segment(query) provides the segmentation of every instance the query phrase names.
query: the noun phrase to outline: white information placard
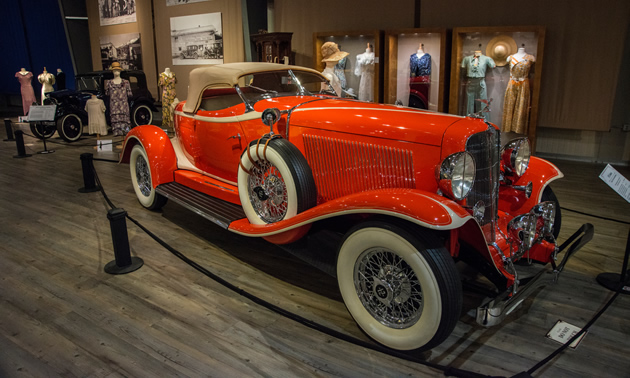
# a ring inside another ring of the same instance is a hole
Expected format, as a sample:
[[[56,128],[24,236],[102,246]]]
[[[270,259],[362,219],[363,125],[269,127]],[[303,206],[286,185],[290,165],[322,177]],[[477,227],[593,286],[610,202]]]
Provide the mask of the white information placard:
[[[113,141],[111,140],[98,140],[97,143],[97,151],[100,152],[106,151],[110,151],[114,150],[112,148]]]
[[[614,168],[608,163],[602,172],[599,177],[622,197],[630,203],[630,181],[621,174]]]
[[[549,332],[546,336],[551,339],[564,345],[567,342],[582,329],[561,320],[559,320]],[[573,349],[575,349],[585,336],[586,332],[585,332],[569,346]]]
[[[31,105],[28,115],[28,122],[45,121],[55,121],[56,105]]]

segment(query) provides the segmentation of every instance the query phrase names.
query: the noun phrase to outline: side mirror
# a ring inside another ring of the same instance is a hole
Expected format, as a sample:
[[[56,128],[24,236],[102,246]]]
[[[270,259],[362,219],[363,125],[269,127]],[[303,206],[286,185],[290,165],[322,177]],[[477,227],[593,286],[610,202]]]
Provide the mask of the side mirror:
[[[275,108],[269,108],[264,110],[261,117],[264,124],[270,127],[270,133],[273,134],[273,125],[278,121],[281,116],[281,113],[279,109]]]

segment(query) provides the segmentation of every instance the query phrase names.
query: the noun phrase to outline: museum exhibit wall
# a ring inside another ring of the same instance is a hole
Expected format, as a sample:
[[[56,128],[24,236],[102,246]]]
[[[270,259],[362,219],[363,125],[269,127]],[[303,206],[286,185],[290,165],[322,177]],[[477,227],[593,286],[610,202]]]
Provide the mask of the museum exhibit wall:
[[[241,2],[232,0],[216,0],[170,6],[166,6],[166,0],[136,0],[136,22],[113,25],[101,26],[96,0],[87,0],[91,47],[94,70],[102,70],[100,43],[100,37],[133,33],[139,33],[141,40],[143,70],[146,74],[148,86],[155,98],[159,100],[157,81],[158,74],[168,67],[176,74],[178,81],[176,86],[177,96],[181,101],[186,99],[188,84],[188,77],[191,70],[202,65],[191,59],[190,64],[174,65],[171,47],[171,18],[210,13],[221,13],[224,54],[223,62],[239,62],[244,60]],[[152,28],[155,21],[155,30]]]
[[[488,0],[465,2],[458,0],[442,0],[404,1],[388,4],[386,12],[381,1],[349,1],[340,6],[335,1],[320,1],[316,3],[291,0],[275,0],[275,30],[293,32],[293,48],[296,52],[296,63],[312,66],[312,36],[314,32],[346,30],[382,29],[414,27],[414,8],[417,2],[421,4],[419,26],[424,28],[441,27],[452,29],[456,27],[538,25],[546,26],[545,58],[541,89],[537,139],[537,153],[574,158],[579,160],[621,162],[630,160],[630,133],[621,131],[622,123],[630,123],[630,114],[612,117],[620,112],[612,108],[622,106],[624,110],[630,102],[630,94],[617,92],[618,82],[629,75],[620,69],[630,17],[630,2],[626,0],[607,0],[604,5],[588,0],[560,1],[533,0],[518,4]]]

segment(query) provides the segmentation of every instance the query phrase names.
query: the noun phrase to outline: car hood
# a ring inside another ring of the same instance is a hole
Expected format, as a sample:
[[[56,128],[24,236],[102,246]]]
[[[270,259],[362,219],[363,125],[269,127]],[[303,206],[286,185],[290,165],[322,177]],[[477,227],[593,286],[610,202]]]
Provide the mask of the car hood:
[[[290,117],[290,126],[327,130],[358,135],[364,135],[387,139],[408,141],[410,142],[440,146],[446,129],[454,123],[463,119],[463,117],[404,107],[379,104],[375,104],[343,99],[323,99],[302,104],[292,111]]]

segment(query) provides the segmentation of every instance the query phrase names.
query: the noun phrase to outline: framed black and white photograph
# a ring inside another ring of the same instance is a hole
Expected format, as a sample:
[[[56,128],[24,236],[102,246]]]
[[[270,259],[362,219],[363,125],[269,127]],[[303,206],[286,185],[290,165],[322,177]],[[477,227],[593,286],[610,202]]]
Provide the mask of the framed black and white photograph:
[[[202,2],[205,1],[210,1],[208,0],[166,0],[166,4],[167,6],[182,5],[192,3]]]
[[[100,20],[100,25],[103,26],[136,22],[136,0],[98,0]]]
[[[223,64],[223,50],[222,21],[221,12],[212,13],[170,18],[172,55],[173,65],[190,65],[219,64]]]
[[[114,61],[119,62],[123,69],[128,70],[143,70],[142,59],[142,54],[140,33],[130,33],[128,34],[123,34],[107,36],[101,36],[100,40],[101,58],[103,70],[108,70]]]

